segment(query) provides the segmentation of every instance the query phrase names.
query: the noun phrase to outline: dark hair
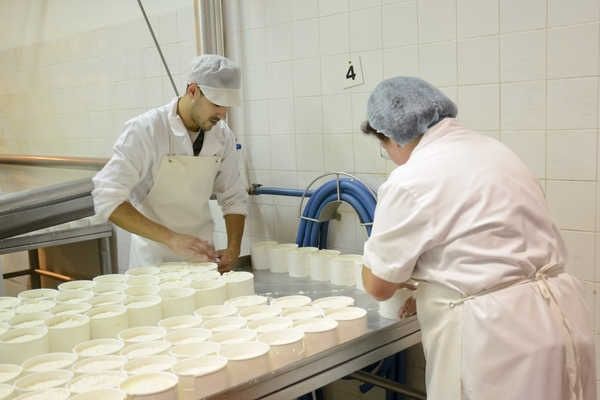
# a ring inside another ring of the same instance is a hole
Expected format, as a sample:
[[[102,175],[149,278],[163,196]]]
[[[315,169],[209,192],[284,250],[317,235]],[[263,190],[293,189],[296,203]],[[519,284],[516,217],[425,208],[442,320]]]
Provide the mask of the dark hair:
[[[360,128],[363,133],[369,135],[373,135],[382,142],[386,142],[390,140],[390,138],[374,129],[369,123],[368,121],[363,121]]]

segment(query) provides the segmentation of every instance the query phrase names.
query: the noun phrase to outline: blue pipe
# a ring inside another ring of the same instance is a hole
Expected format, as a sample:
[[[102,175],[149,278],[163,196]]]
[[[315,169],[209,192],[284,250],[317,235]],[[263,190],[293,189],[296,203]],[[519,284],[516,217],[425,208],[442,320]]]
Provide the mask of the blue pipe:
[[[302,197],[303,195],[310,198],[313,192],[309,191],[305,194],[304,190],[296,189],[287,189],[272,187],[267,187],[259,186],[254,190],[253,194],[258,195],[272,195],[283,196]]]

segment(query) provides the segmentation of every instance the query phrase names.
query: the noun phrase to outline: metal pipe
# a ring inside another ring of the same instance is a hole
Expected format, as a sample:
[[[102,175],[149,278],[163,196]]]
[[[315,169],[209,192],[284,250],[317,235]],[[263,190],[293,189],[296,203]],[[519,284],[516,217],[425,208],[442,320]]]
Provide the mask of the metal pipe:
[[[195,10],[200,14],[196,16],[199,26],[198,32],[199,36],[198,41],[198,54],[215,54],[224,55],[225,51],[223,31],[223,10],[221,0],[199,0],[199,9]]]
[[[167,64],[159,44],[156,38],[154,31],[148,18],[144,8],[141,2],[141,0],[137,0],[137,1],[142,13],[155,45],[161,59],[164,67],[167,73],[176,96],[179,96],[179,94],[175,83],[169,68]]]
[[[367,383],[369,383],[414,399],[423,400],[427,399],[426,393],[421,392],[409,387],[405,385],[400,384],[389,379],[385,378],[372,374],[362,371],[356,371],[347,377],[358,380]]]
[[[53,272],[48,270],[40,269],[36,269],[35,271],[37,274],[45,276],[50,277],[57,280],[64,281],[64,282],[73,280],[73,278],[68,276]]]
[[[42,167],[69,168],[97,170],[101,169],[108,161],[108,158],[80,157],[54,156],[24,155],[9,154],[2,154],[0,157],[0,164],[19,165]]]

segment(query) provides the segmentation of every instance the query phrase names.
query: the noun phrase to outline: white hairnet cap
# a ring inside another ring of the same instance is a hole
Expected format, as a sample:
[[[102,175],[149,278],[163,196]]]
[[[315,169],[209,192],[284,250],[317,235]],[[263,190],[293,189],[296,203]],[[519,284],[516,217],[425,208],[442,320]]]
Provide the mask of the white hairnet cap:
[[[207,99],[216,105],[228,107],[240,105],[240,88],[241,84],[240,71],[239,67],[229,59],[219,55],[210,54],[206,54],[194,58],[192,62],[191,72],[189,76],[189,83],[194,82],[199,86]]]
[[[441,91],[420,78],[398,76],[380,82],[369,97],[367,105],[367,121],[372,128],[390,138],[401,145],[406,144],[418,136],[422,135],[432,126],[447,117],[455,117],[457,113],[456,105]]]

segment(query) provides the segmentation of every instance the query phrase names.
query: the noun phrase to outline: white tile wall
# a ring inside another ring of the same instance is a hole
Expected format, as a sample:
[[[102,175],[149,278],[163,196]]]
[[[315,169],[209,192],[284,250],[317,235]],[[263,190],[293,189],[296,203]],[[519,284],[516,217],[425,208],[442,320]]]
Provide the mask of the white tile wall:
[[[598,133],[594,131],[550,131],[547,136],[548,140],[548,179],[577,180],[585,180],[592,181],[596,180],[597,140]]]
[[[416,1],[410,1],[406,2],[395,2],[392,4],[387,4],[382,7],[382,41],[385,48],[405,45],[416,44],[418,40],[417,6]]]
[[[420,76],[441,87],[459,105],[459,118],[468,126],[501,140],[518,154],[545,186],[550,210],[561,229],[570,251],[570,270],[585,281],[594,315],[600,315],[600,302],[595,292],[600,288],[600,214],[598,130],[599,90],[600,2],[592,0],[240,0],[241,24],[225,28],[240,30],[244,97],[244,121],[231,121],[239,133],[251,181],[272,185],[300,187],[324,171],[341,170],[355,174],[377,186],[395,166],[380,158],[376,142],[358,132],[369,93],[381,79],[399,75]],[[174,94],[137,9],[133,14],[94,12],[94,25],[70,26],[78,18],[52,20],[62,26],[35,38],[30,31],[40,24],[28,19],[25,30],[0,45],[0,152],[88,155],[107,156],[126,119],[146,109],[167,102]],[[188,1],[170,2],[162,0],[151,3],[150,15],[181,90],[185,81],[185,70],[195,50],[192,8]],[[279,199],[263,196],[252,200],[247,232],[250,240],[272,238],[282,241],[295,240],[297,199]],[[345,211],[341,222],[332,224],[332,240],[342,249],[360,249],[365,238],[361,230],[347,230],[357,223],[353,214]],[[345,91],[340,84],[348,58],[361,56],[366,84]],[[4,14],[0,18],[0,33],[17,28]],[[30,89],[32,81],[47,101],[37,103]],[[23,131],[43,131],[47,134],[32,141]],[[83,9],[81,4],[95,4],[90,0],[84,0],[71,12]],[[595,329],[600,334],[600,316]],[[10,45],[20,37],[22,44]]]
[[[598,47],[599,43],[598,34],[598,23],[567,27],[548,30],[548,78],[560,78],[597,75],[598,71]]]
[[[597,128],[598,124],[598,77],[592,77],[590,78],[564,79],[558,80],[547,80],[547,86],[548,90],[547,97],[547,120],[548,128],[553,129],[582,129]]]
[[[531,31],[508,34],[501,36],[500,49],[500,57],[501,63],[500,76],[502,82],[512,81],[541,80],[545,78],[546,48],[546,36],[544,31]]]
[[[459,112],[457,117],[467,125],[473,127],[473,129],[490,130],[498,129],[499,125],[499,89],[498,85],[477,85],[475,86],[460,86],[458,94],[459,98],[458,105]]]
[[[526,1],[516,0],[500,0],[500,32],[507,32],[531,30],[544,28],[546,24],[546,0],[530,0]]]
[[[497,36],[485,37],[465,40],[458,43],[458,79],[461,84],[468,84],[493,83],[499,81],[499,40]]]
[[[381,7],[372,7],[365,9],[358,10],[350,13],[350,51],[354,52],[359,51],[378,49],[382,47],[382,33],[380,29],[373,29],[374,26],[378,27],[382,25]]]
[[[418,17],[419,39],[422,43],[442,41],[456,40],[457,23],[456,18],[456,0],[450,0],[442,2],[435,0],[422,0],[417,2],[418,8]]]
[[[549,25],[554,26],[580,23],[592,21],[598,20],[599,4],[596,0],[579,0],[575,1],[563,0],[548,0],[548,9]]]
[[[501,125],[503,129],[515,130],[536,129],[545,129],[546,125],[545,119],[546,111],[546,87],[544,81],[528,81],[530,82],[512,83],[507,83],[502,85],[501,94]]]
[[[498,0],[458,0],[458,37],[462,39],[470,37],[497,34],[499,27],[499,13]]]
[[[359,132],[358,128],[365,116],[366,101],[371,90],[381,79],[399,75],[419,76],[435,84],[457,102],[461,121],[468,126],[505,143],[526,163],[545,190],[550,211],[562,232],[570,253],[569,270],[586,282],[586,295],[591,303],[594,315],[600,313],[595,286],[599,286],[600,257],[596,256],[600,243],[600,216],[595,215],[600,206],[600,190],[597,186],[600,155],[598,149],[598,95],[600,18],[599,3],[594,0],[451,0],[442,2],[435,0],[315,0],[293,2],[291,59],[293,80],[290,107],[282,107],[283,123],[281,128],[268,127],[272,135],[295,136],[295,155],[298,185],[305,184],[323,171],[342,170],[356,174],[377,187],[395,166],[379,156],[377,142]],[[343,249],[360,249],[365,237],[363,232],[349,228],[357,222],[353,213],[342,213],[342,221],[331,224],[331,243]],[[361,56],[365,74],[365,85],[346,90],[341,87],[340,74],[348,57]],[[266,94],[251,86],[251,100],[261,96],[271,104],[279,94],[269,89]],[[252,10],[253,27],[273,28],[260,22],[261,11]],[[274,78],[269,74],[263,79],[254,68],[251,73],[268,87]],[[283,221],[282,208],[277,206],[270,218]],[[291,238],[291,228],[287,233],[270,236],[282,241]],[[274,124],[274,112],[270,111],[269,125]]]

